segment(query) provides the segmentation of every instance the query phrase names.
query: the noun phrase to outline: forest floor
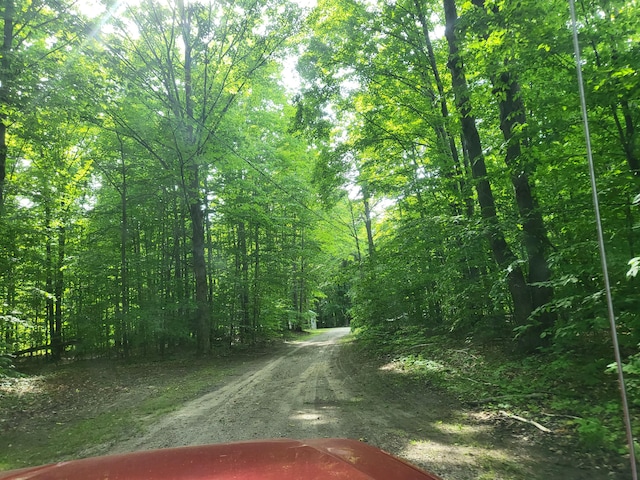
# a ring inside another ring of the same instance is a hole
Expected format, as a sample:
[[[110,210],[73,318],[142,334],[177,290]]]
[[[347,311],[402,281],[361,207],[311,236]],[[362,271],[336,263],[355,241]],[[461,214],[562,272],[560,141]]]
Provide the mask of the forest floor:
[[[497,413],[465,406],[450,395],[404,374],[392,365],[367,356],[347,337],[348,329],[332,329],[261,352],[213,359],[131,363],[95,360],[59,366],[32,366],[27,369],[28,378],[0,379],[0,470],[72,458],[156,448],[266,438],[348,437],[363,440],[449,480],[488,479],[561,479],[566,480],[627,478],[619,466],[593,455],[581,454],[566,441],[519,420],[501,417]]]

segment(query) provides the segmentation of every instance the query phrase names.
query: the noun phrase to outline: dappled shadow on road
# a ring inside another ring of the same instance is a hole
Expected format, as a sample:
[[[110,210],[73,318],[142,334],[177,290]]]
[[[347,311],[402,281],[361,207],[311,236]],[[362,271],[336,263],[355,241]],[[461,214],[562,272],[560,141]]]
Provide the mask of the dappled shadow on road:
[[[289,344],[259,355],[245,355],[216,360],[146,363],[140,365],[108,364],[109,368],[92,363],[84,371],[76,365],[68,376],[58,374],[46,383],[24,386],[25,392],[15,403],[0,402],[0,413],[10,413],[19,407],[11,419],[22,418],[19,430],[15,422],[4,422],[4,436],[0,434],[0,464],[3,447],[10,443],[13,450],[22,450],[39,439],[52,438],[47,461],[57,461],[73,457],[163,447],[282,437],[298,438],[341,437],[365,441],[449,480],[563,478],[567,480],[626,478],[578,465],[577,459],[553,454],[536,437],[555,441],[526,424],[511,430],[480,411],[467,408],[450,396],[386,362],[367,357],[352,343],[345,343],[339,338],[346,333],[337,330]],[[75,438],[76,424],[87,427],[93,438],[99,421],[115,430],[110,438],[88,450],[84,437]],[[29,395],[39,397],[31,406]]]
[[[346,381],[352,401],[344,401],[332,406],[332,416],[344,429],[337,431],[343,436],[363,440],[440,476],[446,480],[489,479],[537,479],[562,478],[566,480],[624,478],[616,472],[606,472],[582,458],[574,458],[570,455],[560,456],[550,451],[544,443],[554,441],[552,437],[538,438],[545,435],[532,428],[530,432],[523,433],[521,428],[510,430],[477,415],[446,393],[434,389],[418,378],[389,368],[381,369],[385,362],[364,357],[354,344],[347,344],[337,352],[335,359],[336,367]],[[322,421],[324,412],[315,406],[308,411],[292,417],[291,421]]]

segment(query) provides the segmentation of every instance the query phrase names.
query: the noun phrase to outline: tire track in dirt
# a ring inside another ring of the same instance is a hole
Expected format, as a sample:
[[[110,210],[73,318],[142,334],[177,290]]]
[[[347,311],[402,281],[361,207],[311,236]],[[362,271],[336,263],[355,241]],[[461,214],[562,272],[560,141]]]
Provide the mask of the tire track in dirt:
[[[190,402],[152,424],[141,437],[132,438],[111,448],[107,453],[119,453],[138,450],[257,439],[338,437],[360,439],[440,475],[447,480],[561,478],[565,480],[613,478],[605,472],[585,470],[572,465],[570,459],[562,458],[512,435],[500,431],[493,425],[464,410],[456,400],[423,384],[412,383],[397,372],[386,370],[376,363],[363,359],[352,345],[344,345],[339,341],[350,332],[344,328],[329,330],[306,341],[290,342],[280,356],[252,361],[225,379],[219,388]]]
[[[256,370],[246,372],[228,382],[216,390],[190,402],[151,425],[147,432],[140,438],[133,438],[112,448],[109,454],[137,450],[225,442],[258,438],[276,438],[281,437],[304,438],[323,436],[343,436],[338,424],[332,416],[332,405],[346,398],[342,382],[328,381],[339,339],[348,334],[348,329],[333,329],[307,341],[290,343],[286,352],[281,356],[258,365]]]

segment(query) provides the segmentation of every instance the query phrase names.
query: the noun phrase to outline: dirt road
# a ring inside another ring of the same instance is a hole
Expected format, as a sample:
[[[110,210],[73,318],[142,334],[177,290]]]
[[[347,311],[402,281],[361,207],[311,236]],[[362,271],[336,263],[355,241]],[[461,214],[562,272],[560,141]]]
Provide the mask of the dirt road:
[[[253,362],[218,389],[191,402],[154,425],[145,436],[117,446],[114,452],[209,443],[214,443],[261,438],[360,437],[366,435],[366,430],[351,419],[345,419],[346,409],[340,408],[360,400],[348,385],[348,376],[341,371],[336,353],[340,347],[339,340],[347,334],[349,329],[334,329],[306,341],[290,343],[284,354],[274,359]]]
[[[190,402],[151,425],[142,436],[117,445],[107,453],[253,439],[287,437],[292,438],[343,437],[363,440],[449,479],[562,478],[566,480],[585,478],[614,478],[606,472],[582,468],[564,454],[552,454],[549,450],[536,445],[519,430],[517,434],[504,431],[482,416],[463,411],[456,401],[439,392],[431,392],[427,386],[407,383],[401,374],[361,360],[351,345],[344,345],[341,341],[348,333],[348,329],[333,329],[308,340],[289,343],[280,356],[252,360],[237,368],[216,390]]]

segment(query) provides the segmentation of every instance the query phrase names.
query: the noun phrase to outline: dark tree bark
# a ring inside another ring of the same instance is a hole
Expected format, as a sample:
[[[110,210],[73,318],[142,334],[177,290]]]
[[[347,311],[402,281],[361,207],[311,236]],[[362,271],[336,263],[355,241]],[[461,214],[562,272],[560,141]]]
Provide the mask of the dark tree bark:
[[[196,337],[198,353],[209,353],[211,345],[210,334],[211,330],[206,261],[205,254],[204,210],[201,198],[198,163],[195,158],[190,158],[192,164],[187,167],[191,176],[190,182],[186,191],[189,203],[192,232],[193,267],[195,284],[196,318]],[[182,38],[184,46],[184,74],[185,114],[184,118],[187,140],[192,147],[196,146],[192,121],[194,116],[192,93],[192,70],[191,13],[189,9],[185,7],[183,0],[178,0],[178,6],[182,23]]]
[[[121,200],[120,258],[121,296],[121,340],[125,357],[129,356],[129,342],[128,333],[129,327],[128,323],[129,307],[129,280],[127,264],[128,221],[127,200],[127,175],[125,159],[124,145],[119,135],[118,137],[120,143],[121,165],[121,186],[120,190]]]
[[[247,238],[246,229],[244,221],[240,221],[237,226],[238,244],[238,252],[240,272],[238,272],[240,276],[240,308],[241,312],[240,329],[241,342],[245,343],[250,342],[251,338],[249,303],[249,267],[247,245]]]
[[[459,111],[462,130],[463,146],[471,164],[472,175],[475,181],[481,215],[485,222],[487,235],[494,258],[499,267],[507,272],[507,284],[513,303],[516,325],[526,325],[532,312],[532,298],[522,270],[517,264],[517,258],[509,247],[499,226],[493,194],[487,175],[480,137],[476,127],[476,122],[471,112],[470,96],[461,56],[459,52],[455,28],[458,21],[455,0],[443,0],[446,23],[445,34],[449,48],[449,60],[448,64],[451,74],[456,104]]]
[[[509,68],[508,61],[504,59],[500,74],[490,74],[495,96],[499,106],[500,126],[506,146],[505,163],[509,169],[523,232],[523,242],[527,253],[528,265],[528,282],[534,310],[544,306],[553,300],[553,290],[549,285],[551,273],[547,259],[547,255],[550,244],[541,211],[534,195],[530,175],[536,166],[523,155],[523,136],[516,131],[526,125],[527,120],[520,85],[514,72]],[[550,312],[540,311],[536,316],[537,323],[524,334],[523,342],[532,345],[541,344],[541,334],[554,325],[556,316]],[[485,0],[473,0],[473,5],[486,10]],[[490,8],[493,14],[499,14],[498,8],[494,6]],[[480,32],[487,39],[489,32]]]
[[[196,327],[197,349],[198,353],[209,353],[211,344],[210,339],[210,315],[208,299],[208,292],[205,253],[203,216],[203,209],[199,201],[194,201],[190,207],[190,212],[192,228],[192,244],[193,264],[196,292]]]
[[[254,239],[253,262],[253,272],[252,295],[252,327],[255,332],[258,328],[260,315],[260,284],[259,280],[260,270],[260,229],[257,223],[254,227]]]
[[[209,215],[210,211],[209,209],[205,209],[204,215],[205,225],[205,234],[207,245],[207,257],[208,267],[207,271],[208,287],[208,303],[213,306],[215,280],[214,273],[214,258],[212,245],[213,245],[211,224],[211,220]],[[205,199],[209,191],[208,183],[205,178],[204,183]]]
[[[304,252],[305,248],[305,231],[303,226],[302,228],[300,238],[300,269],[298,289],[299,291],[299,297],[298,314],[301,319],[305,319],[304,312],[305,314],[307,310],[306,288],[306,279],[305,275],[306,267],[305,256]]]
[[[637,135],[633,117],[631,113],[631,108],[627,99],[620,101],[620,106],[623,114],[624,122],[623,126],[618,113],[618,106],[614,104],[611,108],[618,133],[620,142],[624,152],[628,167],[632,174],[637,177],[640,176],[640,159],[638,156],[636,146],[636,139]]]
[[[52,360],[60,360],[64,349],[62,334],[63,316],[63,302],[62,302],[64,290],[64,267],[66,236],[66,228],[63,224],[58,227],[58,244],[57,261],[54,278],[55,305],[54,326],[53,335],[51,339],[52,351]]]
[[[461,164],[456,138],[450,127],[451,123],[447,97],[431,40],[429,36],[429,22],[423,6],[420,0],[414,0],[414,4],[423,35],[430,67],[437,89],[442,119],[441,129],[443,133],[441,134],[446,140],[449,154],[452,158],[458,180],[459,193],[464,203],[464,212],[467,218],[472,218],[474,213],[474,200],[471,186],[467,180],[471,174],[468,163]],[[466,250],[462,261],[463,265],[462,270],[468,281],[475,282],[479,277],[478,269],[472,266]],[[476,310],[470,303],[467,309],[472,312]],[[458,244],[462,248],[461,240],[457,239]],[[475,302],[470,297],[467,302]],[[462,158],[468,158],[464,154]]]
[[[521,139],[515,133],[516,129],[526,124],[525,106],[521,96],[519,84],[510,72],[505,72],[493,79],[494,89],[497,95],[500,111],[500,127],[507,146],[505,158],[505,163],[509,167],[517,205],[523,230],[523,239],[528,258],[528,281],[532,299],[532,308],[537,309],[552,301],[553,297],[553,290],[548,284],[551,278],[551,273],[547,259],[547,255],[550,243],[539,206],[534,195],[529,175],[530,166],[523,159]],[[540,334],[555,324],[555,315],[549,312],[542,312],[537,315],[538,324],[527,332],[530,343],[540,342]]]

